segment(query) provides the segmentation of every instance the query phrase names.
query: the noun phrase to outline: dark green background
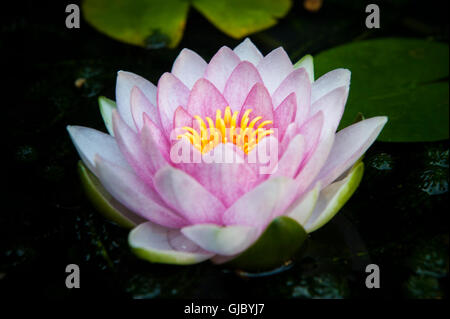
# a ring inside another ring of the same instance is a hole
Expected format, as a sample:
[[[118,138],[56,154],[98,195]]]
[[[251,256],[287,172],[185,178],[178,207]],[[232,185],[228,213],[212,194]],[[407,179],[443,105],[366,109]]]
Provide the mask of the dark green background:
[[[95,211],[83,194],[76,170],[78,157],[65,129],[68,124],[82,125],[104,130],[97,103],[98,95],[114,98],[115,77],[118,70],[133,71],[156,83],[162,73],[169,70],[180,49],[188,46],[208,60],[223,44],[233,47],[239,43],[221,33],[195,11],[190,11],[183,39],[178,49],[147,50],[117,42],[95,31],[82,19],[80,29],[65,29],[65,2],[22,1],[14,7],[4,6],[0,35],[2,78],[2,125],[3,175],[2,208],[0,216],[0,294],[7,297],[65,298],[69,297],[186,298],[198,297],[209,298],[238,297],[293,298],[446,298],[448,294],[448,141],[428,143],[375,143],[365,156],[366,172],[360,187],[353,197],[329,224],[313,234],[291,268],[278,274],[262,277],[243,276],[208,263],[187,267],[154,265],[139,260],[130,253],[126,242],[127,232],[110,223]],[[448,42],[447,10],[435,3],[420,1],[377,1],[381,9],[381,30],[365,29],[365,1],[326,1],[319,13],[306,12],[297,0],[290,13],[274,28],[253,35],[251,39],[265,54],[281,44],[294,62],[307,53],[316,54],[323,50],[352,41],[389,36],[412,37]],[[68,290],[65,286],[65,266],[71,262],[81,267],[81,290]],[[365,265],[377,263],[381,270],[381,289],[371,291],[365,287]],[[75,87],[74,81],[81,77],[87,81],[81,88]]]

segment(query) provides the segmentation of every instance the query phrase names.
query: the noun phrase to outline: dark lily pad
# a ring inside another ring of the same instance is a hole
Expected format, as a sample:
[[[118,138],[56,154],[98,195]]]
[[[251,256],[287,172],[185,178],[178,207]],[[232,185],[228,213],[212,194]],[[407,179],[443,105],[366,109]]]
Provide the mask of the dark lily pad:
[[[255,243],[239,256],[228,263],[226,265],[242,270],[255,272],[271,270],[279,267],[286,262],[290,261],[295,254],[300,248],[307,237],[307,234],[303,227],[294,220],[286,216],[281,216],[274,219]]]
[[[389,116],[389,121],[379,137],[380,141],[399,142],[434,141],[449,138],[449,89],[448,85],[449,63],[449,49],[447,44],[417,39],[397,38],[382,38],[373,40],[350,43],[322,52],[314,58],[315,72],[319,77],[330,70],[337,68],[347,68],[351,70],[352,76],[350,93],[345,112],[340,127],[345,127],[351,124],[359,111],[366,117],[385,115]]]

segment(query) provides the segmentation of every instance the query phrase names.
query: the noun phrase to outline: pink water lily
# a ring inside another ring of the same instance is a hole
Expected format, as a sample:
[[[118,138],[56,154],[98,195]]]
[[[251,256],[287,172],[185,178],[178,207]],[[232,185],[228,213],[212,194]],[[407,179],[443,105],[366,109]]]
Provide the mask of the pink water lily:
[[[277,48],[264,57],[250,40],[246,39],[233,50],[223,46],[207,64],[197,53],[184,48],[173,64],[172,71],[161,76],[156,86],[138,75],[122,71],[117,74],[116,103],[101,98],[101,112],[109,134],[85,127],[69,126],[68,130],[84,164],[100,181],[100,192],[112,211],[134,227],[129,236],[129,244],[139,256],[153,262],[180,264],[193,264],[209,259],[216,263],[229,261],[244,252],[255,243],[270,223],[279,216],[291,217],[309,233],[321,227],[332,218],[353,193],[361,180],[363,165],[358,160],[375,140],[387,121],[386,117],[369,118],[336,132],[349,93],[350,71],[345,69],[333,70],[314,81],[313,59],[308,55],[294,66],[283,48]],[[180,146],[202,159],[211,153],[222,158],[231,154],[234,161],[222,162],[181,162],[174,160],[172,150]],[[276,168],[261,174],[262,163],[247,161],[250,157],[270,145],[277,149]],[[232,136],[229,130],[241,132]]]

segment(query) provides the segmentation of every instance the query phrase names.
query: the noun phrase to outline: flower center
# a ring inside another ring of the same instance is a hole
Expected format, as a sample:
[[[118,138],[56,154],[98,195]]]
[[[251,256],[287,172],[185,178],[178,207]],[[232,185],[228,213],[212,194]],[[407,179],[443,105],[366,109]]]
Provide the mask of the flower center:
[[[274,132],[274,130],[263,128],[273,122],[268,120],[260,122],[256,128],[258,121],[263,120],[261,116],[255,117],[249,124],[249,114],[253,111],[248,108],[242,117],[239,125],[237,124],[238,110],[232,114],[229,106],[226,106],[223,117],[220,109],[217,110],[215,124],[210,117],[205,117],[208,127],[203,119],[197,115],[193,117],[197,120],[199,131],[191,127],[183,127],[187,132],[177,136],[178,139],[187,138],[197,149],[203,153],[208,152],[221,143],[233,143],[243,150],[247,154],[255,147],[260,140]]]

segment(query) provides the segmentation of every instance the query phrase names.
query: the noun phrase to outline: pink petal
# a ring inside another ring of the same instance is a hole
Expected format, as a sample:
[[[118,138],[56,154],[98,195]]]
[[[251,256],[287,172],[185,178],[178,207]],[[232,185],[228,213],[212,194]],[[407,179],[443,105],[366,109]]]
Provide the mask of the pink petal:
[[[318,144],[320,140],[321,136],[325,136],[322,131],[324,120],[324,115],[322,111],[319,111],[313,116],[309,119],[301,126],[299,127],[298,123],[291,123],[288,127],[284,136],[280,144],[280,153],[283,154],[287,148],[290,142],[293,138],[299,134],[303,135],[306,143],[305,147],[305,151],[304,158],[302,166],[308,161]]]
[[[222,227],[216,225],[206,224],[198,224],[196,225],[184,227],[181,231],[185,236],[202,248],[216,254],[228,256],[237,254],[242,252],[250,246],[257,238],[257,229],[251,227],[239,225]]]
[[[113,127],[116,140],[120,150],[137,175],[151,185],[152,173],[154,172],[152,163],[149,160],[148,156],[142,147],[141,141],[139,135],[130,128],[122,119],[116,110],[113,111]]]
[[[244,225],[251,226],[262,229],[270,222],[271,218],[275,213],[280,201],[283,199],[290,183],[290,179],[283,177],[276,177],[263,182],[237,200],[223,215],[223,223],[226,225]]]
[[[240,111],[242,106],[252,87],[257,83],[262,83],[262,80],[255,66],[248,62],[245,61],[240,63],[234,70],[229,78],[226,83],[224,91],[224,96],[233,111]]]
[[[155,124],[159,124],[160,120],[159,119],[159,113],[157,108],[149,101],[141,90],[136,86],[132,88],[131,97],[131,111],[135,126],[139,132],[143,126],[143,114],[145,113]]]
[[[278,162],[277,168],[272,175],[273,177],[277,176],[294,177],[298,171],[304,157],[305,153],[305,140],[303,136],[299,134],[290,142],[286,150]]]
[[[95,164],[94,162],[96,153],[112,162],[116,165],[120,166],[125,169],[131,169],[121,152],[114,138],[110,135],[90,128],[78,126],[67,126],[67,129],[72,140],[81,158],[90,171],[96,174],[95,169]]]
[[[349,87],[351,75],[350,71],[346,69],[336,69],[329,72],[324,75],[315,81],[312,85],[311,99],[311,103],[314,103],[323,96],[335,89],[339,87],[344,86]]]
[[[191,224],[206,223],[221,224],[221,216],[225,209],[222,203],[202,186],[192,177],[180,170],[167,166],[156,173],[154,180],[156,189],[166,203],[172,207],[182,216],[188,220]]]
[[[117,200],[129,209],[146,219],[161,225],[172,228],[179,228],[188,225],[188,222],[183,218],[167,208],[153,189],[143,182],[132,172],[124,169],[98,156],[95,162],[100,181],[109,193]]]
[[[311,92],[311,84],[307,73],[304,68],[300,68],[295,70],[288,75],[279,86],[273,94],[272,96],[274,105],[278,106],[287,96],[295,91],[297,99],[297,103],[296,122],[301,124],[305,121],[310,110]]]
[[[256,66],[263,59],[263,55],[261,53],[248,37],[243,41],[236,47],[233,50],[236,54],[241,60],[242,61],[248,61],[254,65]]]
[[[239,58],[229,47],[223,46],[213,57],[209,63],[204,73],[204,77],[213,83],[216,88],[221,92],[223,92],[227,80],[235,68],[240,62]]]
[[[279,145],[279,153],[282,154],[284,153],[291,140],[298,134],[299,130],[299,126],[297,123],[293,122],[288,125],[286,129]]]
[[[165,134],[168,138],[172,129],[174,112],[179,106],[186,107],[188,102],[190,90],[176,77],[170,73],[164,73],[159,80],[158,85],[157,91],[158,109],[160,116],[162,126]]]
[[[322,134],[322,130],[324,123],[324,115],[322,111],[319,111],[302,125],[299,130],[299,133],[303,135],[306,141],[304,162],[306,162],[310,159],[312,155],[319,143],[321,136],[325,136]]]
[[[320,111],[324,112],[324,121],[323,129],[329,130],[334,133],[335,133],[343,114],[348,95],[348,87],[343,86],[338,88],[337,88],[322,97],[313,104],[311,110],[311,115],[313,115]]]
[[[319,173],[330,153],[334,140],[334,134],[329,134],[325,136],[319,144],[311,157],[301,169],[288,190],[285,195],[282,202],[280,203],[279,212],[285,212],[292,203],[307,191],[309,191],[317,183],[313,183],[314,180]]]
[[[134,128],[134,123],[131,111],[131,92],[133,87],[137,86],[141,90],[148,100],[148,101],[154,105],[156,105],[156,87],[152,83],[145,79],[131,72],[119,71],[118,74],[116,84],[116,98],[117,108],[119,113],[124,120],[129,126]]]
[[[246,111],[246,110],[251,109],[252,111],[249,115],[249,121],[253,120],[255,117],[260,116],[262,117],[261,121],[255,124],[257,125],[261,122],[268,120],[273,121],[273,111],[272,100],[269,93],[264,85],[260,83],[256,83],[252,88],[244,102],[239,118],[240,120]],[[273,126],[271,125],[267,125],[266,128]]]
[[[193,123],[193,117],[181,106],[176,109],[174,116],[174,123],[173,125],[174,129],[179,128],[181,128],[185,126],[192,127]]]
[[[255,171],[258,177],[258,181],[266,180],[276,167],[280,155],[279,150],[279,143],[277,138],[272,135],[269,135],[258,142],[255,148],[249,152],[246,158],[247,164],[250,167]]]
[[[307,162],[303,166],[298,174],[295,178],[294,183],[295,187],[292,187],[292,191],[291,195],[295,198],[299,196],[309,189],[311,185],[315,185],[314,180],[317,176],[327,160],[334,142],[334,134],[329,133],[328,135],[323,137],[323,139],[319,143]]]
[[[355,163],[377,138],[387,121],[387,117],[380,116],[367,119],[363,121],[354,124],[339,131],[336,135],[335,141],[329,157],[317,178],[317,180],[321,182],[322,187],[325,187],[331,183]]]
[[[194,116],[198,115],[203,118],[208,116],[215,120],[216,110],[218,109],[223,110],[228,104],[222,95],[213,84],[209,81],[205,79],[199,79],[195,84],[190,94],[189,99],[187,105],[187,111]]]
[[[191,89],[197,80],[202,77],[207,67],[207,63],[195,52],[191,50],[184,48],[180,53],[176,59],[173,65],[171,72],[174,75],[179,79],[190,89]]]
[[[176,138],[172,140],[170,151],[170,159],[172,164],[182,170],[188,173],[195,171],[195,165],[201,162],[202,156],[201,152],[196,148],[192,144],[187,138],[176,139]],[[175,134],[183,134],[185,131],[181,129],[177,129]]]
[[[168,160],[169,146],[167,141],[165,137],[159,128],[144,114],[144,126],[141,132],[141,136],[142,144],[144,151],[147,155],[150,166],[151,164],[152,173],[154,173],[161,168],[168,165]]]
[[[274,126],[278,131],[278,140],[282,140],[288,125],[294,122],[296,116],[297,106],[296,98],[296,94],[294,93],[289,94],[274,111]]]
[[[270,94],[272,94],[286,77],[293,71],[293,66],[291,61],[289,57],[283,48],[279,47],[271,52],[261,60],[258,64],[257,68]]]
[[[235,150],[236,146],[230,143],[226,143],[217,146],[207,154],[203,154],[201,163],[190,163],[184,166],[186,172],[192,176],[209,191],[214,195],[221,200],[223,204],[227,207],[231,206],[238,198],[253,188],[257,180],[257,176],[254,170],[248,164],[244,162],[244,157]]]

